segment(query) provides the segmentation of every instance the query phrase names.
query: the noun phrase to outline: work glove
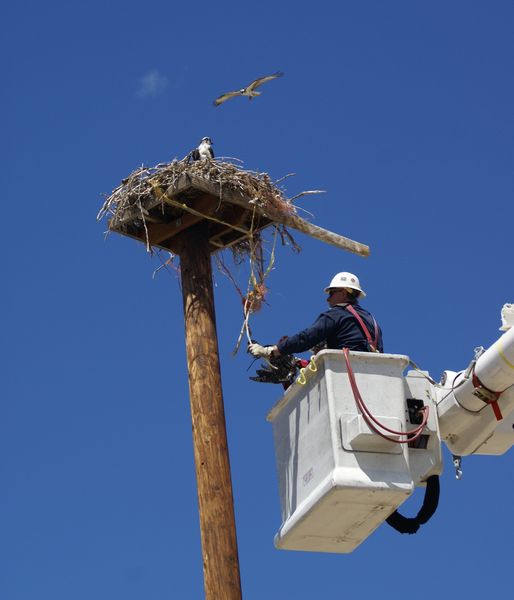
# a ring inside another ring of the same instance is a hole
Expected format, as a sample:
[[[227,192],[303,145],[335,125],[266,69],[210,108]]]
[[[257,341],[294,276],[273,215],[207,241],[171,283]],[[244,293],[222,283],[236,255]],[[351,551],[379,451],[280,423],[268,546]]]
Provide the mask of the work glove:
[[[248,346],[248,352],[255,357],[261,357],[269,359],[272,355],[273,351],[278,348],[275,346],[263,346],[257,343],[250,343]]]

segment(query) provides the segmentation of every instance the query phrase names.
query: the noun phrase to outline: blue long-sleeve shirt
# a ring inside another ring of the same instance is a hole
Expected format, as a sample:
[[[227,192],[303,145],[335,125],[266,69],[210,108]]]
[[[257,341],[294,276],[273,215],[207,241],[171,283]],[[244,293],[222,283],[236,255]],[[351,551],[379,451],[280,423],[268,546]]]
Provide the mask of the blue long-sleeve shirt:
[[[356,318],[342,306],[337,305],[322,313],[321,313],[312,326],[278,343],[277,346],[281,354],[291,354],[308,350],[325,341],[328,349],[341,349],[345,347],[357,351],[370,351],[366,336]],[[373,340],[374,337],[374,323],[372,315],[358,304],[353,304],[353,307],[366,325]],[[377,324],[378,332],[377,350],[383,352],[382,332]]]

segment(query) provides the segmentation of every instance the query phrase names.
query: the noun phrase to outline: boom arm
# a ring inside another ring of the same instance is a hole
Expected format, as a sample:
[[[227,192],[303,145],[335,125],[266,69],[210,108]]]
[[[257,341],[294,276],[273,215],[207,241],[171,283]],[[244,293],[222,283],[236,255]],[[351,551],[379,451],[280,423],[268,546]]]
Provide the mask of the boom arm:
[[[441,384],[435,390],[436,401],[441,437],[454,455],[483,454],[503,454],[514,444],[514,327],[510,327],[488,350],[479,352],[466,370],[460,372],[444,371]]]

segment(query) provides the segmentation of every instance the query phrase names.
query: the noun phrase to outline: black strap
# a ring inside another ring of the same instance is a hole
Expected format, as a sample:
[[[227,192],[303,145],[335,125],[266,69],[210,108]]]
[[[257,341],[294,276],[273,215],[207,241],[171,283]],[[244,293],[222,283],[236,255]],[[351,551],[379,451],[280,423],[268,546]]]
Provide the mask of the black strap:
[[[432,475],[427,479],[425,493],[423,503],[421,508],[415,517],[411,518],[405,517],[395,510],[385,521],[392,527],[401,533],[413,534],[417,532],[420,526],[428,522],[435,512],[437,508],[439,500],[440,490],[439,475]]]

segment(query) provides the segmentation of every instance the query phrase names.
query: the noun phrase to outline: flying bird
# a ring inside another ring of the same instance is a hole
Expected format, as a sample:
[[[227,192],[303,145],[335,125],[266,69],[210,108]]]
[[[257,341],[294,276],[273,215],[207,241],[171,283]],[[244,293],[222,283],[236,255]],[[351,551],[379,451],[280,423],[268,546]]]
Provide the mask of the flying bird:
[[[255,80],[251,82],[248,86],[237,91],[228,92],[220,96],[213,102],[214,106],[218,106],[229,99],[238,96],[246,96],[251,100],[262,93],[256,90],[256,88],[267,82],[272,80],[283,76],[283,72],[277,72],[271,75],[262,77]]]
[[[212,148],[212,140],[208,137],[203,137],[198,147],[192,150],[189,156],[193,161],[197,161],[202,160],[214,158],[214,152]]]

